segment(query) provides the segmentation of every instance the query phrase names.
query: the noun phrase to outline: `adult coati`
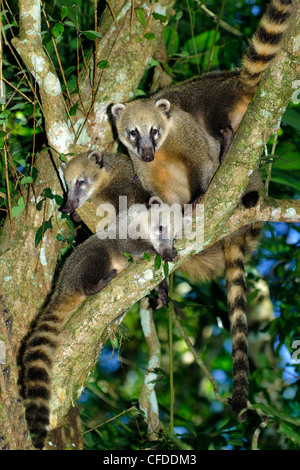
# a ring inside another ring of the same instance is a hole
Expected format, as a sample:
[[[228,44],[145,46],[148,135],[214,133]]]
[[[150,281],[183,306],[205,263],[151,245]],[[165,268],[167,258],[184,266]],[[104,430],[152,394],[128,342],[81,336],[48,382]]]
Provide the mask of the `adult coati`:
[[[158,194],[167,204],[177,202],[184,204],[201,198],[223,159],[257,89],[262,71],[268,67],[280,49],[292,9],[292,0],[272,0],[266,11],[243,60],[241,70],[218,73],[213,72],[187,81],[162,91],[150,99],[134,101],[125,105],[120,103],[112,106],[112,112],[120,140],[128,149],[139,179],[148,192]],[[242,409],[247,408],[248,380],[246,298],[246,290],[244,270],[245,255],[251,251],[255,245],[260,231],[260,223],[241,229],[183,265],[182,269],[192,277],[201,281],[221,275],[225,270],[232,338],[233,376],[233,394],[231,403],[234,414],[242,421],[245,417],[245,413],[241,414]],[[261,186],[257,173],[242,198],[242,203],[247,207],[255,206],[259,197],[258,190]]]
[[[120,214],[115,221],[116,238],[107,238],[107,233],[100,232],[90,237],[75,250],[66,261],[59,275],[58,280],[49,303],[44,307],[26,344],[23,358],[24,372],[26,418],[35,448],[43,448],[49,425],[50,410],[49,406],[53,365],[63,326],[84,300],[88,296],[95,294],[101,290],[120,272],[127,267],[128,262],[123,253],[130,253],[134,260],[144,257],[144,253],[154,254],[158,252],[163,260],[174,261],[177,255],[173,247],[174,239],[184,220],[179,205],[179,211],[173,219],[171,224],[164,222],[164,215],[169,209],[158,197],[152,197],[149,201],[149,207],[138,205],[130,210],[127,214]],[[124,228],[124,222],[128,230],[133,230],[136,236],[135,226],[139,234],[139,238],[122,238],[120,233]]]

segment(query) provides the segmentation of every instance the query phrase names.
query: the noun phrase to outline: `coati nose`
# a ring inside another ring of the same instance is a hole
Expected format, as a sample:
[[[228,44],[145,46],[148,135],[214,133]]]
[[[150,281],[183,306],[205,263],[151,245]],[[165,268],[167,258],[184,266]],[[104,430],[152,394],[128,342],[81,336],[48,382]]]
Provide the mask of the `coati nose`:
[[[146,162],[150,162],[154,160],[154,155],[144,155],[143,157],[142,155],[142,160]]]
[[[74,201],[67,200],[65,204],[59,209],[60,211],[66,213],[70,213],[74,211],[78,206]]]
[[[178,256],[176,251],[174,250],[165,250],[161,255],[163,260],[166,261],[173,262],[177,261]]]
[[[64,208],[60,208],[60,211],[66,213],[70,213],[71,211],[71,209],[67,207],[62,207]]]
[[[146,146],[141,146],[141,147],[139,151],[140,158],[145,162],[150,162],[154,160],[154,149],[152,146],[148,145],[147,146],[145,145]]]
[[[67,213],[71,213],[72,211],[72,209],[68,206],[66,205],[60,208],[61,213],[62,212]]]

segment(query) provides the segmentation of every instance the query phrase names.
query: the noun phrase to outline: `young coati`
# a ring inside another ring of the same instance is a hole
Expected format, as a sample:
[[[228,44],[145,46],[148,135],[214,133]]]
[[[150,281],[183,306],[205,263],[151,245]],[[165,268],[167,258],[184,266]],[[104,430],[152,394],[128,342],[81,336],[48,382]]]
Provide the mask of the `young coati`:
[[[217,169],[222,161],[257,89],[262,71],[268,67],[280,49],[292,9],[292,0],[272,0],[254,36],[242,63],[241,70],[218,73],[214,72],[192,79],[162,91],[150,99],[138,100],[130,103],[113,105],[111,111],[115,121],[120,141],[128,148],[137,176],[147,191],[157,194],[167,203],[177,202],[184,204],[199,199],[206,190]],[[233,363],[233,389],[232,406],[234,413],[242,421],[246,414],[241,415],[241,410],[247,407],[248,374],[247,343],[246,334],[247,330],[245,293],[244,262],[245,256],[254,246],[260,232],[260,223],[242,229],[196,256],[180,267],[193,278],[201,281],[219,276],[225,271],[233,347],[232,351]],[[259,197],[256,184],[261,185],[256,174],[241,200],[248,207],[255,205]]]
[[[25,398],[26,418],[35,448],[43,448],[49,426],[51,383],[52,371],[61,331],[66,322],[81,304],[86,297],[95,294],[101,290],[120,272],[126,268],[128,262],[123,253],[130,253],[134,260],[144,257],[144,253],[154,254],[158,252],[163,260],[174,261],[177,255],[173,247],[174,239],[177,231],[183,220],[181,213],[173,219],[174,223],[164,223],[164,214],[169,208],[158,198],[152,197],[149,202],[149,209],[144,205],[137,205],[131,208],[128,214],[120,214],[115,221],[116,238],[107,238],[108,234],[101,232],[92,236],[76,248],[66,261],[59,275],[57,283],[49,302],[43,309],[27,342],[23,358],[25,382]],[[125,223],[129,234],[132,229],[135,239],[123,238],[119,234],[124,228]],[[140,237],[136,238],[135,227]]]
[[[68,163],[62,163],[64,177],[67,188],[67,199],[64,205],[61,209],[62,212],[72,213],[89,199],[94,201],[96,208],[99,204],[108,203],[114,205],[117,210],[119,203],[119,196],[127,196],[127,205],[129,208],[132,204],[143,203],[147,203],[150,197],[141,184],[135,176],[131,159],[127,156],[119,153],[111,154],[106,154],[94,150],[87,155],[83,155],[72,158]]]

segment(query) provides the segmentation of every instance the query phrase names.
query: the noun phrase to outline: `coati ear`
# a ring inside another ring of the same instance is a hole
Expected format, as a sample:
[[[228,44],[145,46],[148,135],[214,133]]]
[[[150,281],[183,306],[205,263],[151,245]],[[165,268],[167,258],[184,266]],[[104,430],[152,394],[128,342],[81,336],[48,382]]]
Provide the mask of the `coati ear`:
[[[124,104],[118,103],[119,104],[114,104],[111,109],[111,112],[116,121],[117,120],[121,117],[121,115],[124,110],[126,106]]]
[[[100,169],[103,165],[103,158],[100,152],[98,151],[93,151],[89,153],[87,158],[93,163],[100,166]]]
[[[148,205],[150,206],[155,204],[162,205],[163,205],[163,203],[162,199],[157,196],[152,196],[149,200]]]
[[[171,106],[170,102],[166,99],[160,99],[156,101],[156,106],[163,112],[167,115],[169,113]]]
[[[65,169],[67,165],[67,162],[62,161],[60,167],[62,170],[66,170]]]

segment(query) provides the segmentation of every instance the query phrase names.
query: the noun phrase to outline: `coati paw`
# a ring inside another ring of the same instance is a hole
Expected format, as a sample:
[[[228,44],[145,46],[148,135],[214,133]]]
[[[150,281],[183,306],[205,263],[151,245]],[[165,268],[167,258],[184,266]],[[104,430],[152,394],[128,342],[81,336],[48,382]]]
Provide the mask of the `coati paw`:
[[[96,284],[87,282],[85,286],[84,292],[87,296],[96,294],[97,293],[103,289],[111,280],[117,276],[117,271],[116,269],[112,269],[107,273],[105,277],[99,280]]]
[[[75,211],[71,213],[70,216],[72,220],[78,223],[79,222],[82,220],[80,216],[75,212]]]
[[[234,132],[231,126],[227,125],[223,127],[225,128],[220,129],[220,133],[221,133],[223,137],[221,145],[220,153],[219,158],[221,164],[233,140],[234,136]]]
[[[201,201],[203,197],[203,194],[202,194],[196,198],[192,203],[192,209],[193,211],[196,207],[198,203],[199,204]]]
[[[176,262],[178,258],[178,255],[176,251],[167,251],[162,254],[161,257],[164,261],[172,262]]]

